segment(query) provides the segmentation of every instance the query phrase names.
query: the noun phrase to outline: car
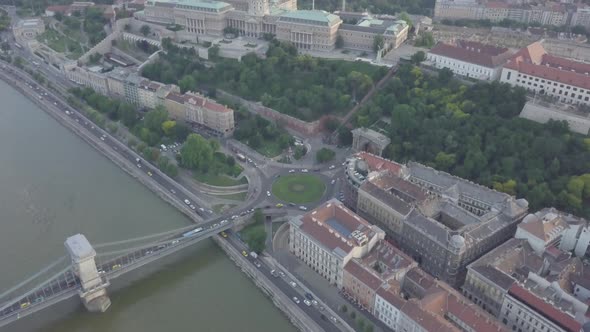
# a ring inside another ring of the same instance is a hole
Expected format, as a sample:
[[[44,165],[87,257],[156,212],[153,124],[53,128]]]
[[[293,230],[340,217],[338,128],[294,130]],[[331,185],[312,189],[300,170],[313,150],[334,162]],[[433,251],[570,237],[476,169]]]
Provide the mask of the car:
[[[330,165],[332,166],[329,166],[330,171],[331,170],[336,168],[336,166],[334,165]]]
[[[291,173],[294,173],[295,171],[296,170],[292,169],[287,172]]]
[[[173,245],[179,243],[179,240],[176,240],[172,241],[172,243]]]
[[[278,203],[277,202],[276,207],[281,208],[284,206],[282,203]]]
[[[248,253],[247,252],[243,250],[242,253],[242,254],[244,257],[248,257]]]
[[[191,203],[188,199],[184,199],[184,203],[188,205],[191,205]]]
[[[342,163],[342,166],[344,166],[348,163],[346,161]]]
[[[338,321],[336,317],[332,316],[331,315],[330,320],[334,322],[334,323],[338,323]]]
[[[23,309],[24,309],[30,306],[30,302],[23,302],[25,303],[21,303],[20,308]]]
[[[336,179],[332,179],[331,182],[332,186],[334,183],[335,185]]]
[[[226,232],[224,231],[223,231],[220,233],[223,238],[227,238],[228,236]]]
[[[275,269],[274,269],[270,271],[271,275],[276,278],[277,277],[279,276]]]
[[[303,173],[307,173],[310,171],[308,169],[304,169],[300,171]]]
[[[119,264],[115,264],[110,268],[113,270],[115,270],[121,268],[121,265]]]
[[[229,218],[232,220],[234,220],[238,218],[238,216],[237,215],[233,215]]]
[[[195,206],[191,204],[189,207],[193,210],[196,210],[196,207]]]
[[[153,253],[151,252],[153,251],[149,250],[147,252],[146,250],[146,255],[149,255]]]
[[[228,222],[228,220],[227,219],[223,219],[225,220],[220,221],[221,226],[222,225]]]
[[[267,191],[266,193],[267,197],[270,197],[271,195],[270,191]]]
[[[307,211],[307,207],[303,206],[299,206],[299,209],[303,211]]]
[[[105,273],[105,271],[101,269],[98,270],[99,275],[101,275]]]
[[[137,164],[137,167],[140,168],[142,167],[141,164]]]
[[[202,212],[205,212],[205,209],[201,207],[198,209]]]
[[[307,299],[311,301],[312,299],[313,301],[313,295],[310,293],[306,293],[305,296]]]
[[[212,225],[212,228],[215,228],[219,227],[219,224],[216,223]]]
[[[57,106],[57,103],[56,102],[52,103],[56,106]]]
[[[105,138],[101,136],[100,139],[103,141],[105,141]]]
[[[255,260],[254,264],[257,268],[261,268],[261,266],[260,262],[256,261]]]
[[[279,271],[279,275],[284,278],[285,277],[285,273],[281,271]]]
[[[297,304],[301,303],[300,302],[300,301],[297,297],[293,297],[293,301]]]
[[[314,306],[318,306],[318,302],[315,300],[311,300],[311,302]]]
[[[288,283],[290,284],[290,285],[295,288],[297,287],[297,284],[293,281],[292,281]]]
[[[176,191],[174,189],[170,189],[170,191],[172,194],[176,194]]]
[[[141,159],[140,161],[140,158],[137,158],[135,159],[137,163],[140,163]]]
[[[311,306],[311,302],[309,300],[305,299],[303,300],[305,301],[303,301],[305,305],[309,306],[307,307]]]
[[[154,175],[150,172],[152,171],[148,171],[147,173],[149,177],[150,175],[150,177]]]

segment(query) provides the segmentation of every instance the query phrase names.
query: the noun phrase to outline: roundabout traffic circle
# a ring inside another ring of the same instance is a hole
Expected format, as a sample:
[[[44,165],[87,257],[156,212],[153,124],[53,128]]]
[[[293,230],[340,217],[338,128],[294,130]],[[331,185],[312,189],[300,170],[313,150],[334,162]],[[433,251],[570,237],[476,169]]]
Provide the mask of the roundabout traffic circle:
[[[272,185],[272,194],[279,199],[289,203],[302,204],[311,203],[320,200],[325,191],[326,187],[322,179],[317,176],[309,174],[291,174],[279,177]]]

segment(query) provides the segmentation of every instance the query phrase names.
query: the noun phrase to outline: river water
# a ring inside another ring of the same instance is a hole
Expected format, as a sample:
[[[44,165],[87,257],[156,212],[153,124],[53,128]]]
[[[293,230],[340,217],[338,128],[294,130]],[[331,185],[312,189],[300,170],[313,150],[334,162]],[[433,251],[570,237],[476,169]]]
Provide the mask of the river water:
[[[164,202],[68,130],[60,125],[17,91],[0,80],[0,292],[17,283],[66,253],[63,243],[68,236],[77,233],[84,233],[91,243],[111,242],[160,232],[189,225],[189,220],[176,210]],[[54,313],[60,319],[42,326],[41,331],[69,332],[142,331],[295,331],[286,318],[223,253],[211,240],[196,245],[184,259],[165,265],[152,274],[118,291],[110,293],[112,305],[105,314],[92,314],[85,312],[83,308],[69,313]]]

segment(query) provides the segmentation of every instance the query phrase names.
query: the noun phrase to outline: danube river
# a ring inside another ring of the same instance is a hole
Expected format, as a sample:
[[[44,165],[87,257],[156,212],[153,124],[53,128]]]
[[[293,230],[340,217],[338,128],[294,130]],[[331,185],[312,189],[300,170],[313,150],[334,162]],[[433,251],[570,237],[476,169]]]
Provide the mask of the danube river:
[[[77,233],[84,233],[91,243],[109,242],[151,234],[188,225],[189,220],[121,170],[68,130],[61,126],[36,106],[5,83],[0,81],[0,212],[0,293],[66,253],[63,243],[67,236]],[[85,312],[83,308],[67,313],[48,311],[58,320],[42,325],[39,331],[95,332],[164,331],[295,331],[286,318],[239,270],[210,240],[198,244],[174,262],[169,263],[129,286],[110,294],[112,305],[105,314],[92,314]],[[10,326],[2,330],[12,331]]]

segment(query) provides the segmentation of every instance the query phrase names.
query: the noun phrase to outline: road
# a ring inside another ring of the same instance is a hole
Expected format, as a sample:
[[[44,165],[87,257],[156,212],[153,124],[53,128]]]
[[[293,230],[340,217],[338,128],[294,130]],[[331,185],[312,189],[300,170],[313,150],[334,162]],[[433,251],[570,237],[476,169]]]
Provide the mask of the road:
[[[146,161],[140,156],[108,133],[95,125],[76,110],[71,107],[52,92],[35,82],[25,73],[6,64],[2,64],[0,70],[9,75],[24,85],[54,112],[62,112],[75,121],[77,126],[101,141],[105,148],[110,148],[131,163],[136,164],[137,170],[146,174],[162,188],[169,191],[181,204],[196,205],[193,210],[195,214],[208,219],[208,224],[218,222],[225,219],[235,218],[240,214],[253,213],[251,206],[258,206],[268,198],[262,195],[241,208],[241,212],[233,215],[226,214],[216,218],[203,207],[197,206],[193,199],[194,195],[165,175],[160,172],[157,168]],[[34,295],[40,295],[33,302],[41,298],[43,292],[48,290],[58,294],[71,291],[79,287],[78,279],[69,280],[64,275],[64,280],[59,281],[55,284],[51,284],[49,288],[37,291]],[[338,326],[321,314],[317,308],[303,305],[303,309],[311,318],[328,331],[339,331]],[[264,265],[260,270],[271,277],[270,280],[289,297],[296,296],[303,300],[303,296],[289,285],[281,278],[275,278],[270,275],[270,267]],[[246,247],[233,234],[228,238],[230,243],[236,250],[241,251]],[[26,309],[30,304],[28,300],[24,302],[18,302],[6,310],[19,310]]]

